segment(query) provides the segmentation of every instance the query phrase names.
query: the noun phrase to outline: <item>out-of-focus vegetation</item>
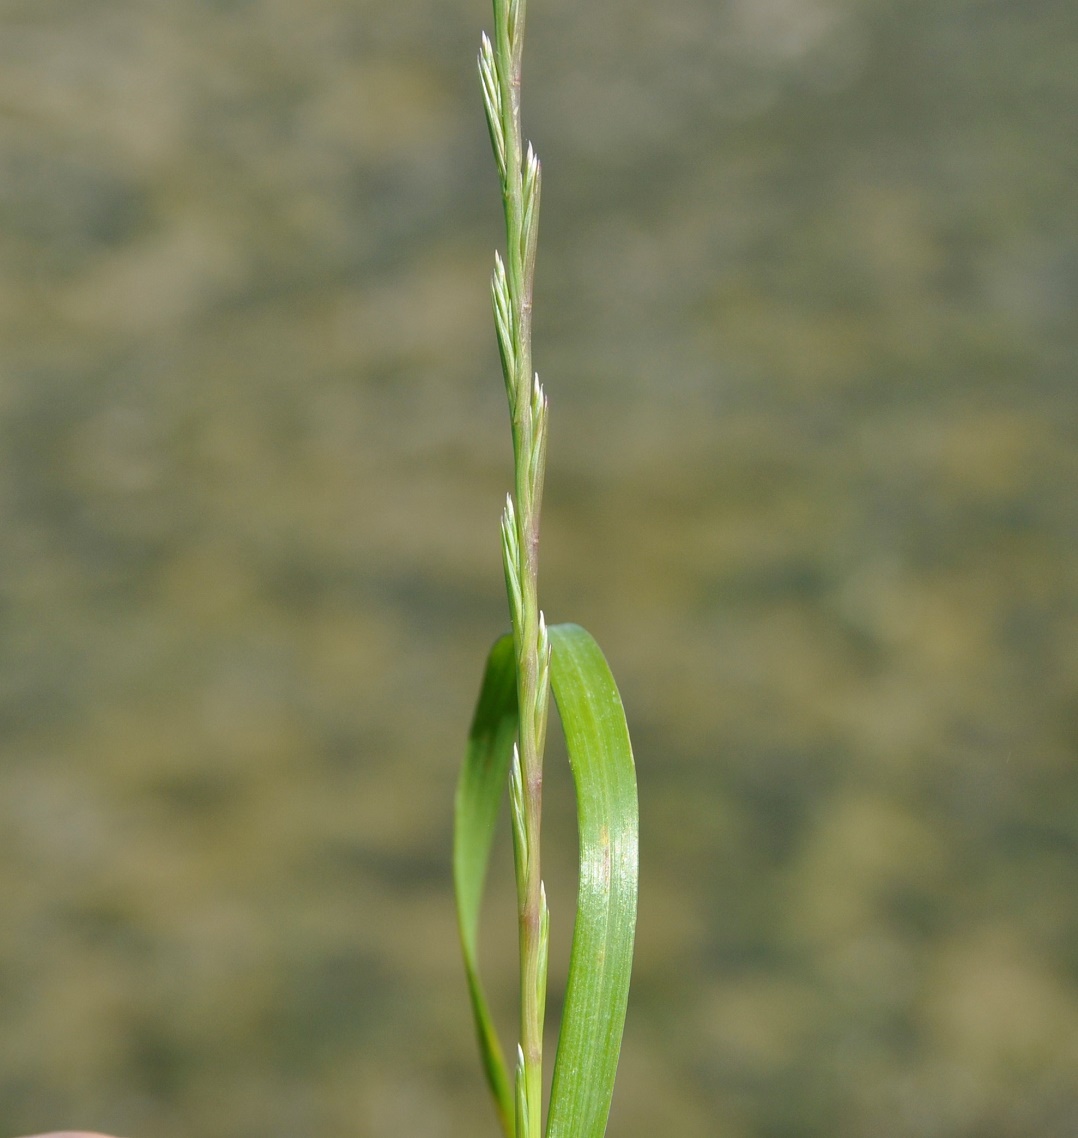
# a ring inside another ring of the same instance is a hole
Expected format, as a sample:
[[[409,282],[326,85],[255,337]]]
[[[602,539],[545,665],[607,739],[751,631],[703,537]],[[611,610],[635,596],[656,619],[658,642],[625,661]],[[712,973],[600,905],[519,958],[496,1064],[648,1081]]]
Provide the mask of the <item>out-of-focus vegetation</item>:
[[[606,646],[633,716],[642,803],[643,883],[635,985],[610,1134],[619,1138],[1059,1138],[1078,1127],[1078,295],[1076,10],[1070,1],[679,0],[658,4],[532,0],[526,117],[546,167],[535,359],[556,406],[545,517],[543,594],[549,619],[582,618]],[[482,653],[502,627],[497,521],[508,463],[486,284],[497,211],[472,60],[484,6],[366,0],[9,0],[0,23],[0,1133],[83,1125],[145,1138],[494,1134],[475,1064],[453,922],[447,861],[452,789]],[[563,896],[574,859],[568,791],[552,770],[547,815],[550,896]],[[510,1011],[513,950],[492,925],[489,968]],[[553,936],[564,946],[572,907],[562,899]]]

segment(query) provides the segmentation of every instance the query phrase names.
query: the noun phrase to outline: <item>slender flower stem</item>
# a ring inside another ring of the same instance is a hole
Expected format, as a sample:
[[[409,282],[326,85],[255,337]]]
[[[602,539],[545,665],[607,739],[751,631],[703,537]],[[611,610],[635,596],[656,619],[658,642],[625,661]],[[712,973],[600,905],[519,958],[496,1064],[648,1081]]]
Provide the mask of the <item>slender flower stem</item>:
[[[511,794],[518,900],[521,971],[521,1018],[516,1081],[516,1138],[541,1138],[542,1042],[545,1005],[549,916],[540,871],[540,836],[543,756],[546,733],[550,651],[545,622],[538,604],[539,525],[546,451],[547,401],[531,363],[531,320],[540,188],[540,165],[531,147],[524,149],[520,124],[520,87],[526,0],[494,0],[494,38],[482,37],[479,65],[490,136],[501,182],[506,226],[506,257],[496,255],[492,286],[494,315],[510,413],[515,467],[514,492],[508,499],[502,521],[503,557],[517,664],[519,739],[511,774]]]

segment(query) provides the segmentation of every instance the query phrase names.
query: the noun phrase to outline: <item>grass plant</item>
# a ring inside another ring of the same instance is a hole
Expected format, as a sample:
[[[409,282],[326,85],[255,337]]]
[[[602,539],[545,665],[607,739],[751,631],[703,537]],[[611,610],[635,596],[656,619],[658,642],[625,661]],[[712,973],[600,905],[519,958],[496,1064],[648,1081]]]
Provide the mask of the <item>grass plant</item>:
[[[543,767],[550,690],[554,693],[565,735],[577,797],[580,864],[577,907],[566,994],[545,1130],[546,1138],[600,1138],[605,1133],[625,1018],[636,916],[638,823],[635,772],[622,703],[607,663],[593,638],[577,624],[547,626],[538,599],[539,529],[547,444],[547,398],[532,365],[531,330],[541,179],[539,159],[522,140],[520,102],[525,0],[494,0],[494,34],[482,36],[479,67],[486,117],[502,193],[506,232],[506,256],[496,254],[492,285],[494,319],[510,415],[514,462],[513,486],[501,518],[501,540],[511,631],[495,643],[487,662],[457,793],[454,850],[454,873],[463,955],[482,1061],[505,1138],[543,1138],[543,1040],[550,918],[540,863]],[[519,927],[520,985],[519,1036],[512,1078],[489,1011],[478,970],[478,931],[484,884],[496,821],[506,781],[509,792]]]

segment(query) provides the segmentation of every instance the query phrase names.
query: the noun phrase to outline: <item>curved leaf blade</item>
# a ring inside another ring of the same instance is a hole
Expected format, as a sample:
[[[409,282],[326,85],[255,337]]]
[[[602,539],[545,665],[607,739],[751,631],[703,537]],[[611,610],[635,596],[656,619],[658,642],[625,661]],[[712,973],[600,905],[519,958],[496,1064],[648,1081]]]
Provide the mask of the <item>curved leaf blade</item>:
[[[496,641],[489,655],[469,735],[467,749],[456,792],[453,861],[458,924],[470,998],[484,1069],[505,1137],[513,1138],[515,1113],[514,1094],[501,1045],[489,1011],[478,970],[478,933],[482,899],[498,812],[506,783],[518,724],[516,673],[512,636],[506,635]]]
[[[635,769],[623,706],[612,674],[595,640],[579,625],[566,624],[550,627],[552,688],[564,730],[576,788],[580,855],[578,900],[566,997],[555,1065],[546,1138],[603,1138],[609,1113],[626,1014],[636,919],[638,884],[638,811]]]

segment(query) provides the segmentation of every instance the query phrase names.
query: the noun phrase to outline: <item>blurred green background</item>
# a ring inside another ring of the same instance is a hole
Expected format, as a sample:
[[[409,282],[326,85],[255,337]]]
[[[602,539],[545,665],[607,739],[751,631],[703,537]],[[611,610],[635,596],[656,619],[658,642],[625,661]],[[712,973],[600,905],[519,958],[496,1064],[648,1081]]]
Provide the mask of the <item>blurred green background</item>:
[[[603,643],[622,686],[636,745],[642,803],[643,878],[636,976],[610,1138],[1060,1138],[1078,1133],[1078,34],[1073,0],[532,0],[525,78],[525,126],[545,164],[535,359],[553,402],[541,591],[549,619],[582,621]],[[486,649],[505,624],[497,525],[510,462],[487,288],[500,208],[473,65],[487,4],[394,0],[4,0],[0,29],[0,1134],[82,1125],[140,1138],[493,1138],[458,962],[448,865],[452,788]],[[550,755],[545,857],[560,956],[552,966],[555,1019],[572,908],[573,820],[558,750]],[[507,867],[496,875],[486,942],[491,985],[511,1037],[515,953]]]

